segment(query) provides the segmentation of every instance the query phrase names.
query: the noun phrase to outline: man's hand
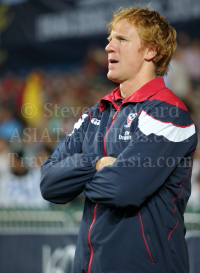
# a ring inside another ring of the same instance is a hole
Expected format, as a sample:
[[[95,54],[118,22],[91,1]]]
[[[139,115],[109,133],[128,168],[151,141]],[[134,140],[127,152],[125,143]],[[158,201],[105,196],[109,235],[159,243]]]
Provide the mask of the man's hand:
[[[116,161],[116,158],[112,157],[103,157],[99,159],[96,163],[96,170],[98,171],[102,169],[102,168],[106,166],[111,165]]]

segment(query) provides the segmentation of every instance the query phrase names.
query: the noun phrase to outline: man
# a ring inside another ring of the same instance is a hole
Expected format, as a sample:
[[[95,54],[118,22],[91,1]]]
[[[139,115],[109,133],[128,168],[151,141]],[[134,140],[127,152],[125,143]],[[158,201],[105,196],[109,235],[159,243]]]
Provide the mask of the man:
[[[75,257],[74,272],[103,273],[173,273],[189,273],[187,245],[184,238],[185,230],[183,215],[190,193],[190,180],[193,156],[197,143],[196,129],[184,104],[165,86],[163,78],[159,77],[165,75],[176,48],[176,32],[158,12],[138,7],[123,10],[113,16],[113,20],[108,26],[110,30],[109,43],[106,48],[108,55],[108,78],[113,81],[119,83],[119,87],[84,114],[74,126],[74,130],[59,150],[55,151],[52,157],[48,158],[42,167],[41,191],[44,198],[55,203],[68,203],[83,191],[86,197],[82,221],[78,238]]]

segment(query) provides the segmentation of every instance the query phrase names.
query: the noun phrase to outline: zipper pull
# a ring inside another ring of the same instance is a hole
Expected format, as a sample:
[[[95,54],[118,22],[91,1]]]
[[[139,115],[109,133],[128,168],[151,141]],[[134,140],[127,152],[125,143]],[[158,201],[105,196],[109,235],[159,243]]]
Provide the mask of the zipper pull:
[[[118,114],[118,109],[113,116],[112,119],[112,121],[116,119],[116,117]]]

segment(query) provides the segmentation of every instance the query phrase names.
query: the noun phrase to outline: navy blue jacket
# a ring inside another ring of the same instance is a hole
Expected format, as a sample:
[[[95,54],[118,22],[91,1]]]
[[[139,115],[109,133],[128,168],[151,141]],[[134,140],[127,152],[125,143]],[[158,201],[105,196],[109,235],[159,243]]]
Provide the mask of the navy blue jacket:
[[[192,167],[192,161],[197,143],[197,137],[196,128],[185,106],[179,98],[166,88],[163,78],[156,78],[145,85],[131,96],[122,101],[119,88],[116,89],[83,115],[75,125],[72,134],[67,137],[63,145],[48,158],[42,166],[41,191],[44,198],[55,203],[64,204],[70,201],[83,192],[86,197],[75,257],[74,273],[171,273],[189,273],[188,252],[185,239],[184,213],[191,190],[190,182]],[[111,156],[117,158],[115,164],[105,167],[97,172],[95,166],[98,159],[104,156]]]

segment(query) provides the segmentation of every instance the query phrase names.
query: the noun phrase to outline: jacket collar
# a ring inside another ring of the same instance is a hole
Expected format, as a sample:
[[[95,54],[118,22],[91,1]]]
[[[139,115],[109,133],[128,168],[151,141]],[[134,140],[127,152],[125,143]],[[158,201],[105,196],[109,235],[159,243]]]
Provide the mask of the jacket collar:
[[[150,81],[144,85],[138,90],[136,92],[126,99],[122,101],[122,104],[129,102],[137,103],[138,102],[142,102],[144,101],[166,87],[165,83],[163,78],[159,77],[156,78]],[[100,104],[100,111],[103,112],[106,108],[108,104],[106,103],[107,101],[111,102],[118,110],[117,100],[122,99],[120,91],[120,87],[117,87],[116,89],[112,91],[112,93],[107,95],[103,98],[101,99]]]

